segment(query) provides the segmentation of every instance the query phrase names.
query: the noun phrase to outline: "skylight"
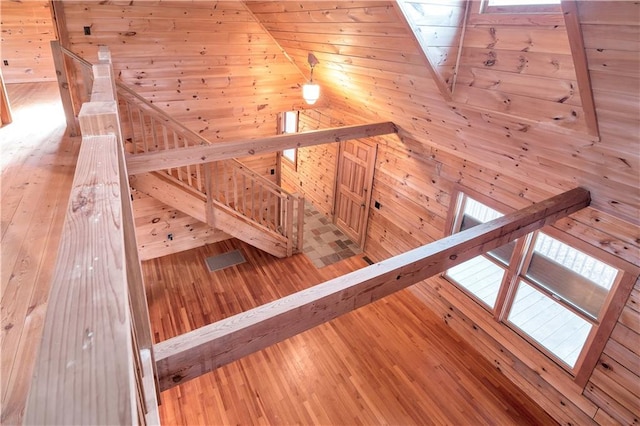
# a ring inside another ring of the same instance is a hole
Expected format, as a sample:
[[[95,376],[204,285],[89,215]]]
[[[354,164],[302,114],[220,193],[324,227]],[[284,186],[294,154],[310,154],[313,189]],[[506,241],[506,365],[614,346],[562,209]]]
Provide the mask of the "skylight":
[[[547,5],[560,4],[560,0],[488,0],[488,6],[520,6],[541,5]]]

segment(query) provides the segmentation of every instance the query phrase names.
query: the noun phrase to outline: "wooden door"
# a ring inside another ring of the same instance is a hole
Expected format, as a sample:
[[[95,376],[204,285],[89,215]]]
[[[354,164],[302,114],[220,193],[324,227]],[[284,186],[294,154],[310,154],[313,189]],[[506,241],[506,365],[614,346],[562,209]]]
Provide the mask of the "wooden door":
[[[374,173],[377,145],[357,140],[341,142],[340,148],[336,184],[336,191],[334,211],[334,221],[339,228],[356,243],[362,247],[364,243]]]

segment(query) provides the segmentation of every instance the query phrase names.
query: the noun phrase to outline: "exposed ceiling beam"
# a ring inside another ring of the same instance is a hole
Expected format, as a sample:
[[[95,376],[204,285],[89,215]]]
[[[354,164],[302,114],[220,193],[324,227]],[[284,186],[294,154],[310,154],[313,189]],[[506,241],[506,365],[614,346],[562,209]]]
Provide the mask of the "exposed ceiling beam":
[[[578,6],[576,0],[562,0],[561,6],[564,17],[567,34],[573,59],[577,82],[588,132],[589,135],[599,140],[599,132],[596,112],[587,61],[586,52],[578,12]]]
[[[154,345],[160,389],[165,390],[206,373],[231,362],[366,305],[414,284],[483,253],[492,250],[590,205],[590,193],[583,188],[577,188],[492,221],[461,232],[283,298],[192,331]]]
[[[205,145],[151,152],[127,156],[126,161],[129,175],[210,162],[234,158],[238,158],[281,151],[285,149],[296,148],[369,137],[397,133],[397,127],[391,122],[372,123],[332,128],[300,133],[283,134],[259,139],[254,139],[216,143],[209,145]]]

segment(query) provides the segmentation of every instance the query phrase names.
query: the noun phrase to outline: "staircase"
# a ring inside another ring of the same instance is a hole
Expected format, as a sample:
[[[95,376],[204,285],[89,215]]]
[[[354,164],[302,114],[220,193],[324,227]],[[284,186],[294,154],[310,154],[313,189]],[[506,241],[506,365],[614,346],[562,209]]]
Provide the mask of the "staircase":
[[[302,196],[289,193],[272,182],[249,169],[239,161],[233,159],[193,165],[134,175],[129,180],[133,188],[149,195],[176,209],[228,234],[277,257],[288,257],[302,248],[304,200]],[[188,129],[158,108],[124,85],[119,84],[117,90],[122,132],[127,155],[133,156],[152,151],[169,150],[211,143],[207,139]]]

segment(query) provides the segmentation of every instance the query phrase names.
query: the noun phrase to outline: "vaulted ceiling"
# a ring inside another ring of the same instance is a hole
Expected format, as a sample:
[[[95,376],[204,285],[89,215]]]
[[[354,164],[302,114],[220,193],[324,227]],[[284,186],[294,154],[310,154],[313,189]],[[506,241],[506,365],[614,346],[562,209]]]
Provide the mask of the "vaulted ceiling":
[[[312,108],[346,124],[388,119],[398,124],[410,155],[425,161],[443,152],[460,159],[460,166],[482,168],[494,180],[486,192],[496,194],[505,187],[529,203],[580,185],[591,191],[596,209],[637,224],[640,205],[638,131],[640,95],[638,68],[640,5],[636,2],[563,2],[568,15],[479,14],[479,2],[471,2],[466,16],[461,1],[405,1],[419,13],[410,20],[427,42],[427,56],[395,1],[169,2],[115,1],[63,2],[61,40],[84,58],[94,57],[98,44],[109,44],[120,79],[136,87],[139,92],[212,141],[265,136],[275,133],[275,115],[284,110]],[[310,51],[320,60],[313,77],[322,87],[321,101],[310,107],[301,100],[300,87],[310,75],[306,57]],[[590,122],[583,83],[585,76],[591,81],[599,134],[597,138]],[[443,87],[452,92],[450,101]]]

